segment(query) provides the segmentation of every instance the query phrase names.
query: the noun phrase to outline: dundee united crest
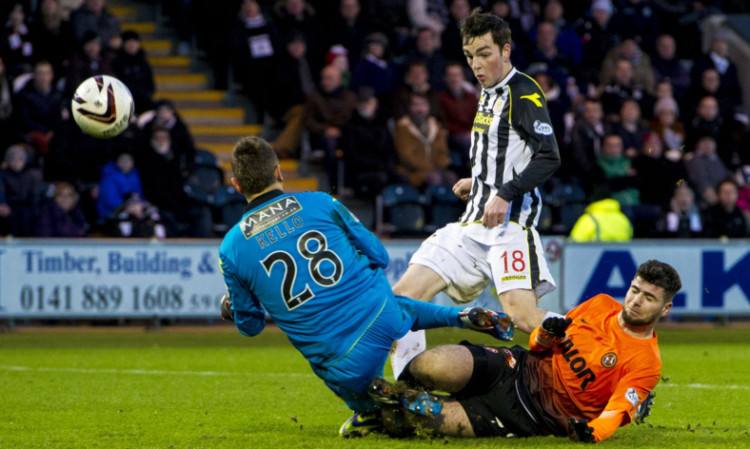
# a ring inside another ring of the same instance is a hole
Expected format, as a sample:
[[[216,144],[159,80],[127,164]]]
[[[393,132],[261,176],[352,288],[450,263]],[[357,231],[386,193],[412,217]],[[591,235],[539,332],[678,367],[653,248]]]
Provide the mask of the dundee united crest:
[[[609,368],[607,369],[613,368],[616,364],[618,360],[618,357],[616,353],[612,352],[608,352],[603,356],[601,360],[601,365],[605,368]]]

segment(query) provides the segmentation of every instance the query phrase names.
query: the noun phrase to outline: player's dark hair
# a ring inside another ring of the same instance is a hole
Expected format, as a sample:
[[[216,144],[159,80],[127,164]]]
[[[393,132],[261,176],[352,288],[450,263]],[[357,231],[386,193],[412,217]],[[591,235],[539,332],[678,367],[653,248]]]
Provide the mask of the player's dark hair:
[[[480,8],[475,8],[465,20],[461,23],[460,30],[462,41],[464,45],[468,44],[476,38],[480,37],[490,32],[493,42],[502,50],[505,44],[511,44],[511,31],[508,23],[496,15],[491,13],[482,13]]]
[[[671,265],[655,260],[649,260],[638,267],[636,275],[645,281],[656,286],[664,289],[665,293],[665,303],[671,301],[674,296],[682,287],[680,277],[676,270]]]
[[[252,195],[260,192],[272,184],[276,182],[275,169],[278,164],[278,159],[276,154],[272,147],[264,140],[255,136],[243,137],[236,145],[232,153],[231,164],[234,176],[245,195]]]

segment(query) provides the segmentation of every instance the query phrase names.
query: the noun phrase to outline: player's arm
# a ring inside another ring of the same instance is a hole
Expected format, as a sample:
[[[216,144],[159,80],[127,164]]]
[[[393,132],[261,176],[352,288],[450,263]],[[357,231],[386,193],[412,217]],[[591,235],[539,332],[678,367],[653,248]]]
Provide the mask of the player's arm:
[[[257,335],[262,332],[265,326],[265,312],[250,290],[243,285],[243,283],[236,274],[235,268],[227,258],[220,255],[220,266],[227,289],[229,304],[225,304],[222,299],[222,316],[230,311],[237,329],[244,335],[250,337]],[[226,312],[223,310],[226,306],[230,310]]]
[[[382,242],[371,232],[342,204],[334,199],[332,202],[333,207],[334,221],[340,224],[342,228],[346,230],[350,240],[355,247],[370,260],[371,264],[377,267],[384,268],[388,265],[389,260],[389,256]]]
[[[521,196],[539,186],[545,181],[557,170],[561,163],[559,149],[554,134],[547,108],[546,100],[543,93],[536,85],[532,83],[533,88],[523,89],[523,84],[511,91],[511,108],[510,115],[511,125],[532,150],[533,154],[529,164],[512,180],[498,187],[498,196],[509,202]]]
[[[637,411],[639,404],[647,397],[649,392],[656,386],[659,376],[658,371],[642,371],[633,375],[627,375],[621,379],[615,391],[604,410],[599,416],[587,422],[586,426],[591,428],[591,434],[595,442],[602,441],[612,436],[618,428],[629,424]],[[585,430],[579,420],[578,426],[580,430]],[[571,426],[569,421],[569,432]]]

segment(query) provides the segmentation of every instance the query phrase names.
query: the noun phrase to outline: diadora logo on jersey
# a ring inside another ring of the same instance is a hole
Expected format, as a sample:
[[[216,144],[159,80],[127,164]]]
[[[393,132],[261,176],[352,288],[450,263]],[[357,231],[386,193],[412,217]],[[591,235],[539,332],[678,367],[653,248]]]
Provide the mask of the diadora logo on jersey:
[[[534,122],[533,126],[535,133],[542,135],[552,135],[553,133],[553,129],[551,125],[547,123],[538,120]]]
[[[630,388],[626,391],[625,396],[625,398],[632,404],[633,408],[637,406],[639,399],[636,391],[634,388]]]
[[[533,93],[535,94],[520,96],[522,97],[519,98],[528,100],[532,102],[537,106],[535,107],[542,107],[542,104],[540,100],[541,96],[537,93]]]
[[[618,360],[618,357],[616,353],[612,352],[608,352],[602,357],[601,361],[601,365],[605,368],[609,369],[613,368],[616,364]]]
[[[491,113],[480,111],[478,111],[475,117],[472,130],[473,132],[488,133],[491,124],[494,117]]]
[[[240,223],[241,229],[246,239],[248,239],[257,234],[289,217],[299,212],[302,208],[294,196],[282,198],[250,214]]]

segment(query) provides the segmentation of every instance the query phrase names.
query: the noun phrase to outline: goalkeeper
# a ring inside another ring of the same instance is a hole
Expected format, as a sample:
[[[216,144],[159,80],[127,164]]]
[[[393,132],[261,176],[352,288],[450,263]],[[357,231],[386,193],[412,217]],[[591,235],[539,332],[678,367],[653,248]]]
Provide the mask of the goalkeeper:
[[[366,392],[370,379],[381,375],[391,344],[411,329],[424,329],[443,326],[463,327],[489,333],[500,339],[512,339],[512,327],[509,319],[502,314],[479,308],[463,309],[439,306],[394,295],[382,269],[388,264],[388,254],[381,242],[358,221],[343,205],[330,196],[321,192],[284,193],[282,187],[283,177],[275,151],[262,138],[246,137],[234,147],[231,161],[234,187],[245,196],[249,204],[241,220],[226,233],[219,252],[221,267],[228,293],[222,303],[222,316],[235,322],[237,329],[246,336],[258,335],[264,328],[266,311],[309,362],[314,372],[356,412],[364,414],[377,410],[378,405]],[[353,427],[370,425],[356,414],[348,423]]]
[[[471,437],[552,435],[567,436],[576,441],[593,442],[605,440],[619,428],[648,415],[653,389],[660,378],[661,362],[654,326],[672,307],[672,298],[681,288],[680,276],[670,265],[651,259],[639,267],[622,304],[602,293],[575,307],[564,318],[548,317],[530,336],[530,351],[523,348],[488,347],[468,344],[435,347],[412,360],[399,378],[411,387],[445,391],[452,394],[444,403],[441,412],[434,416],[418,416],[396,406],[385,406],[382,411],[387,432],[403,435],[416,427],[433,429],[440,434]],[[382,403],[393,403],[382,391],[394,391],[382,378],[371,382],[370,393]]]

